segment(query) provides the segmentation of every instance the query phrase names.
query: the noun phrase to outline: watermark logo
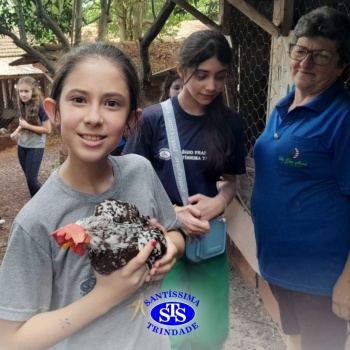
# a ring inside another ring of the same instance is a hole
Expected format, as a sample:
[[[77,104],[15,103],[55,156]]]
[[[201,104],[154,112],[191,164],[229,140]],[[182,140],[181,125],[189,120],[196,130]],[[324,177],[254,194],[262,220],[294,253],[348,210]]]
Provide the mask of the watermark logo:
[[[158,323],[169,326],[177,326],[185,324],[190,322],[194,319],[196,314],[195,309],[191,306],[185,303],[181,302],[163,302],[153,307],[150,314],[153,320]]]
[[[173,290],[166,291],[163,291],[152,295],[147,299],[143,300],[146,307],[152,306],[150,312],[150,316],[153,322],[147,322],[147,329],[160,335],[168,335],[175,336],[184,335],[192,332],[199,328],[199,326],[195,321],[196,315],[196,311],[201,301],[193,295],[185,292]]]

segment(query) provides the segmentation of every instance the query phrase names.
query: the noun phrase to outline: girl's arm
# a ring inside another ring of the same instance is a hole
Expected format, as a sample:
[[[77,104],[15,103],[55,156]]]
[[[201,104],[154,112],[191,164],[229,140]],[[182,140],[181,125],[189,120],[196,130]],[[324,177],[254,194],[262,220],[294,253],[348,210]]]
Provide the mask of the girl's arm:
[[[226,210],[228,206],[232,201],[236,195],[237,191],[236,175],[234,175],[224,174],[221,178],[221,179],[217,184],[218,191],[218,195],[215,197],[220,197],[222,200],[224,204],[224,208],[222,212],[222,213]]]
[[[228,206],[236,195],[237,188],[235,175],[224,174],[221,178],[217,185],[218,193],[215,197],[210,197],[200,194],[194,195],[188,198],[189,205],[175,208],[181,219],[181,228],[185,234],[190,236],[208,233],[210,230],[209,220],[225,212]]]
[[[50,134],[52,130],[52,126],[50,120],[43,121],[41,126],[37,125],[32,125],[23,119],[20,119],[19,124],[22,129],[25,129],[37,134]]]
[[[180,232],[176,230],[171,230],[173,231],[168,231],[167,235],[172,241],[176,248],[176,254],[174,254],[174,258],[177,259],[178,259],[184,254],[185,248],[185,242],[184,238]]]
[[[189,204],[193,204],[200,212],[200,218],[205,220],[209,220],[225,212],[225,211],[235,196],[237,191],[236,176],[232,175],[224,174],[221,178],[217,185],[218,190],[218,194],[214,197],[208,197],[201,194],[197,194],[189,197],[188,202]]]
[[[71,336],[93,321],[124,301],[136,292],[144,283],[149,273],[146,267],[145,262],[152,251],[154,247],[154,242],[149,242],[142,251],[123,268],[114,272],[110,276],[105,276],[95,273],[96,279],[96,285],[92,291],[77,301],[65,307],[58,310],[37,314],[25,322],[16,322],[4,320],[0,320],[0,337],[1,341],[0,350],[32,350],[46,349]]]
[[[15,141],[19,140],[18,139],[19,134],[22,129],[23,128],[19,125],[15,130],[12,134],[11,132],[10,138]]]

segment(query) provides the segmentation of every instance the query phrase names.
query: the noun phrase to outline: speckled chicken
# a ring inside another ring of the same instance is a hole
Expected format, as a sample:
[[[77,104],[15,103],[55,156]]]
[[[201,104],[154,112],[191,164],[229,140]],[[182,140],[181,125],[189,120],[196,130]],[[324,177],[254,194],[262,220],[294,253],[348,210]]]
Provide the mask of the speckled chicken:
[[[80,219],[76,223],[67,225],[57,230],[51,234],[59,244],[65,249],[69,248],[79,255],[84,255],[86,251],[85,246],[87,246],[88,255],[95,270],[101,274],[106,275],[126,265],[130,260],[136,256],[139,252],[149,241],[154,240],[157,242],[146,263],[150,270],[155,261],[161,258],[167,252],[167,243],[163,232],[159,229],[149,225],[149,217],[141,215],[134,204],[126,202],[109,199],[102,202],[95,207],[94,215],[89,217]],[[143,305],[143,301],[139,300],[132,304],[136,309],[133,318],[135,317],[139,308]]]

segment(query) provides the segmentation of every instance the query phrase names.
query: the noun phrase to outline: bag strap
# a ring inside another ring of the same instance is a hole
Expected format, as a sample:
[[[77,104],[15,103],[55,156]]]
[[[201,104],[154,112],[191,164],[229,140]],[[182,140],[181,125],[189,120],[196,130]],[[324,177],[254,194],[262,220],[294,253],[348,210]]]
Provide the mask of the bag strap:
[[[170,99],[167,100],[162,102],[161,101],[161,105],[163,113],[165,124],[167,136],[173,169],[174,174],[179,193],[184,206],[187,205],[188,199],[188,190],[183,160],[176,122],[173,108],[172,103]]]

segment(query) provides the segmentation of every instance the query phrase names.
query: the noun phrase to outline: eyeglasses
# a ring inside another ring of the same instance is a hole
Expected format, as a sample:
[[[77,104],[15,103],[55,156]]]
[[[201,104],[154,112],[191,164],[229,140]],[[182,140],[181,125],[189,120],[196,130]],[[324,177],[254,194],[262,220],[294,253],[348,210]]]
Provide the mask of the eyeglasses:
[[[309,54],[311,54],[312,60],[316,65],[319,65],[324,66],[329,64],[332,58],[336,53],[327,51],[325,50],[309,50],[306,48],[302,46],[294,44],[291,44],[289,48],[289,57],[297,61],[301,61]]]

